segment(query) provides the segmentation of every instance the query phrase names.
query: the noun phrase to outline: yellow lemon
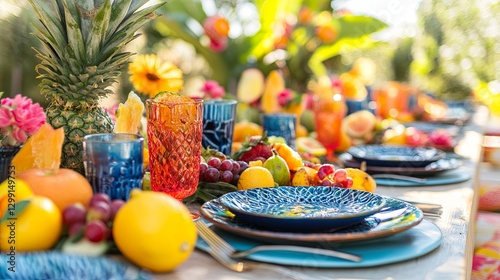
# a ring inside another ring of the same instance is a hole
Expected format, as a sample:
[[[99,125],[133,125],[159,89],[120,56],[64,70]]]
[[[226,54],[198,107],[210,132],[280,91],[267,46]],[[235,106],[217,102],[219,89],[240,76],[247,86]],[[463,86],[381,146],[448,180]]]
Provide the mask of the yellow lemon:
[[[251,166],[244,170],[240,175],[238,182],[238,189],[241,190],[264,187],[274,187],[275,183],[271,172],[267,169],[261,166]]]
[[[179,201],[168,195],[160,192],[134,190],[129,201],[118,211],[113,224],[113,238],[121,253],[132,262],[141,267],[156,272],[167,272],[174,269],[185,261],[193,251],[197,236],[197,232],[189,211],[186,206]]]
[[[0,250],[9,252],[14,250],[19,251],[24,251],[47,250],[53,247],[59,238],[62,230],[62,216],[60,211],[54,203],[49,198],[38,196],[28,197],[31,201],[15,220],[7,220],[0,224]],[[19,199],[15,206],[19,207]]]
[[[406,144],[405,127],[402,125],[398,125],[385,131],[383,137],[382,142],[385,144],[400,145],[404,145]]]
[[[0,218],[2,217],[9,204],[14,202],[23,200],[33,196],[34,195],[32,191],[26,182],[20,179],[11,180],[13,179],[8,179],[0,184]]]

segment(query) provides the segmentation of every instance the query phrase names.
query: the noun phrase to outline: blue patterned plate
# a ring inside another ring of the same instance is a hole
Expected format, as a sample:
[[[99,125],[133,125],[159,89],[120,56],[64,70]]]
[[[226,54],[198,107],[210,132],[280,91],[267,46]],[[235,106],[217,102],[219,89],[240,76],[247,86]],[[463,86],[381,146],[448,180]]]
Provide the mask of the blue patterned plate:
[[[375,166],[394,167],[404,166],[409,167],[423,167],[446,157],[446,153],[435,148],[429,147],[390,146],[386,145],[361,145],[349,148],[347,152],[352,155],[353,158],[359,162],[365,161],[367,165]]]
[[[269,188],[259,188],[227,193],[219,198],[220,203],[225,206],[232,212],[242,219],[265,228],[281,231],[308,232],[338,228],[352,225],[377,212],[385,206],[385,199],[378,195],[370,192],[335,187],[321,186],[305,186],[299,187],[282,186]]]
[[[247,222],[229,211],[216,200],[211,200],[203,204],[200,210],[200,215],[206,220],[214,224],[217,228],[252,239],[269,243],[290,244],[302,244],[307,245],[321,243],[339,243],[370,240],[388,236],[405,231],[419,224],[423,218],[423,214],[421,210],[409,203],[396,199],[385,196],[386,204],[383,211],[397,211],[404,208],[407,208],[401,215],[387,220],[382,221],[375,216],[369,216],[352,226],[337,230],[331,231],[322,231],[306,233],[272,231]]]

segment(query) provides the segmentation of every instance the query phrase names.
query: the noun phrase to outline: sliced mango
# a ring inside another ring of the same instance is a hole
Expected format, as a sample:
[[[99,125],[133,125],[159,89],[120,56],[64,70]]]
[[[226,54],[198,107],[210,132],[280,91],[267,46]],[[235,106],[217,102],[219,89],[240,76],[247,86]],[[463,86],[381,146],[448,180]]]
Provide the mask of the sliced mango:
[[[135,134],[139,133],[141,124],[141,119],[143,115],[145,108],[144,104],[138,95],[134,92],[130,92],[127,100],[123,103],[119,104],[116,124],[115,122],[114,132],[119,133],[131,133]]]
[[[17,174],[25,170],[36,168],[39,169],[57,169],[60,167],[61,159],[62,147],[64,139],[64,129],[62,128],[54,129],[49,123],[45,123],[35,134],[30,137],[13,159],[12,163],[15,168]]]
[[[272,70],[267,77],[264,90],[261,101],[261,110],[265,113],[273,113],[277,112],[280,108],[278,101],[278,94],[285,89],[285,82],[283,77],[281,73],[277,70]]]

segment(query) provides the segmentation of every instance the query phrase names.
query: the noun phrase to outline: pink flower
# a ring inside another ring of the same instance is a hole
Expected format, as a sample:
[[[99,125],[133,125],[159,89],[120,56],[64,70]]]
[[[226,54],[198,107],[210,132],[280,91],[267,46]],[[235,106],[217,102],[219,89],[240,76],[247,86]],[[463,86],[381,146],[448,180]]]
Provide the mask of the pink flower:
[[[292,93],[290,90],[286,89],[284,90],[278,94],[277,98],[278,100],[278,104],[282,107],[284,107],[293,97]]]
[[[1,145],[16,146],[25,142],[29,136],[37,132],[40,127],[46,122],[46,116],[41,106],[37,103],[33,104],[32,100],[28,97],[18,94],[13,98],[2,98],[0,104],[0,121]]]
[[[225,95],[225,91],[223,87],[218,84],[218,82],[211,80],[209,80],[205,82],[205,83],[201,89],[201,90],[204,94],[204,96],[208,96],[212,99],[216,99],[223,98]]]

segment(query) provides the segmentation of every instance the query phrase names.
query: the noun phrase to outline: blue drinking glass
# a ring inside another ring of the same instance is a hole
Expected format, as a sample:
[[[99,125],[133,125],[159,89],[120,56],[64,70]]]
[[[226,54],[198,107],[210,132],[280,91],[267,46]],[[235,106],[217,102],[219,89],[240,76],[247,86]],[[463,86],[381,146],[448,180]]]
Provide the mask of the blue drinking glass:
[[[118,133],[105,133],[101,134],[96,134],[86,135],[83,140],[84,160],[84,164],[86,177],[92,186],[94,193],[106,193],[112,199],[116,199],[129,200],[131,189],[142,189],[143,171],[143,152],[144,138],[138,134]]]
[[[232,148],[232,144],[237,100],[205,100],[203,106],[203,126],[202,147],[207,148],[215,149],[227,155],[230,155]]]
[[[262,114],[262,121],[263,131],[267,131],[267,136],[274,136],[283,137],[286,141],[287,145],[295,149],[296,129],[296,120],[297,116],[295,114],[283,113],[273,113],[269,114]]]

